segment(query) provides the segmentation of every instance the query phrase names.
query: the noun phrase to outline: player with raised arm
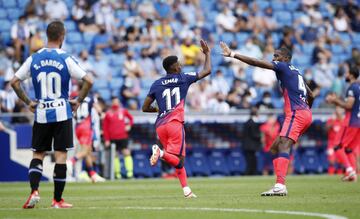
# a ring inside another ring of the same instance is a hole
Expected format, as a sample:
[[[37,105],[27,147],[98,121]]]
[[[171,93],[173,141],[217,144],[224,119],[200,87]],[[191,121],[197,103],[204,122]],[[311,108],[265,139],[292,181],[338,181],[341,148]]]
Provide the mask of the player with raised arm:
[[[360,81],[357,80],[359,76],[359,69],[355,67],[351,67],[349,72],[345,74],[346,83],[347,81],[350,85],[346,92],[346,97],[345,101],[333,94],[328,95],[326,99],[328,102],[340,107],[344,108],[346,112],[345,116],[340,133],[340,141],[338,145],[333,148],[339,160],[344,166],[346,170],[345,175],[342,179],[344,181],[357,181],[357,162],[355,152],[360,143]]]
[[[31,189],[31,193],[23,207],[24,209],[34,208],[36,203],[40,200],[38,188],[42,173],[43,160],[47,151],[52,151],[52,142],[55,153],[55,164],[53,177],[54,183],[54,197],[51,206],[54,208],[70,208],[73,204],[66,203],[62,197],[66,181],[66,168],[67,151],[73,148],[73,137],[72,112],[76,110],[87,95],[93,84],[92,78],[81,68],[71,56],[61,49],[62,43],[65,36],[65,28],[63,23],[59,21],[53,21],[47,27],[46,31],[48,42],[46,48],[42,48],[27,59],[15,74],[11,82],[11,84],[17,95],[30,109],[35,115],[32,134],[32,146],[33,154],[29,169],[29,178]],[[69,83],[71,77],[83,80],[83,86],[77,99],[69,100]],[[31,100],[21,87],[21,81],[31,77],[34,87],[36,100]]]
[[[185,198],[196,198],[196,196],[187,185],[187,177],[184,165],[185,157],[186,153],[184,124],[184,109],[185,101],[188,89],[191,84],[207,76],[211,73],[211,65],[210,50],[206,42],[202,40],[200,42],[202,51],[205,55],[205,61],[203,70],[197,73],[193,72],[181,73],[182,68],[177,56],[168,56],[163,61],[163,66],[167,73],[167,75],[155,81],[152,85],[142,107],[142,112],[157,112],[158,116],[155,124],[157,134],[163,147],[162,151],[157,144],[152,146],[152,155],[150,159],[150,163],[153,167],[160,158],[174,167],[178,178],[182,187]],[[152,104],[155,100],[158,106],[153,108]]]
[[[285,115],[285,119],[282,126],[281,132],[274,142],[271,147],[271,152],[278,156],[273,160],[274,170],[276,177],[276,183],[273,188],[265,192],[261,193],[261,196],[286,196],[288,192],[286,188],[285,181],[289,163],[289,157],[291,146],[296,143],[300,135],[305,132],[312,122],[312,114],[310,109],[314,98],[312,92],[305,83],[303,78],[298,69],[291,64],[292,53],[286,48],[280,48],[274,51],[273,61],[271,62],[260,60],[239,54],[232,51],[229,48],[224,42],[220,43],[224,56],[234,58],[253,66],[274,70],[277,78],[281,85],[285,103],[284,107]]]

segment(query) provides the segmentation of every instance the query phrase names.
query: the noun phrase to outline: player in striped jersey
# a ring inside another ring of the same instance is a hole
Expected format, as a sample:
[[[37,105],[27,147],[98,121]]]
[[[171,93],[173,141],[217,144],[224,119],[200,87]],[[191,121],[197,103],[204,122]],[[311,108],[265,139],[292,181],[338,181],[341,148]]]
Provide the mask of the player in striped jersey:
[[[62,43],[65,36],[65,28],[63,23],[59,21],[54,21],[49,24],[46,31],[48,40],[47,47],[41,49],[28,58],[16,73],[11,82],[11,84],[17,95],[35,114],[35,119],[33,127],[32,145],[33,155],[29,169],[29,175],[31,190],[31,194],[22,208],[33,208],[40,199],[38,188],[42,173],[42,165],[46,152],[52,150],[52,142],[55,153],[54,182],[54,198],[52,202],[52,207],[57,208],[68,208],[73,206],[63,201],[62,196],[66,181],[66,165],[67,151],[73,147],[72,111],[76,110],[87,95],[93,83],[91,78],[77,63],[71,56],[61,49]],[[83,80],[83,86],[77,99],[69,100],[69,86],[71,77]],[[31,77],[35,92],[36,100],[31,100],[21,87],[21,81]]]

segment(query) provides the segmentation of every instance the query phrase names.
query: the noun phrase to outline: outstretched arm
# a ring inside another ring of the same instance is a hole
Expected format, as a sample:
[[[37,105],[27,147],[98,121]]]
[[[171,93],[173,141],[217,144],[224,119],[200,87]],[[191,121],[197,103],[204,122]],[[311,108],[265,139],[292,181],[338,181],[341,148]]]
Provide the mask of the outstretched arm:
[[[200,40],[201,48],[202,46],[202,51],[205,55],[205,61],[203,69],[198,74],[199,79],[201,79],[207,76],[211,73],[211,61],[210,50],[205,40]]]
[[[230,50],[226,43],[222,42],[220,42],[220,45],[222,49],[222,54],[226,57],[231,57],[239,60],[247,64],[258,67],[273,70],[274,68],[273,64],[270,62],[262,60],[260,60],[236,53]]]
[[[351,110],[354,104],[355,100],[355,98],[351,96],[347,97],[346,101],[341,100],[340,98],[336,96],[336,94],[332,93],[334,94],[330,94],[326,97],[326,101],[340,107],[345,109],[346,110]]]
[[[155,99],[150,98],[152,97],[147,96],[144,101],[142,108],[142,111],[145,112],[158,112],[158,108],[156,107],[151,106],[151,105],[154,100]]]

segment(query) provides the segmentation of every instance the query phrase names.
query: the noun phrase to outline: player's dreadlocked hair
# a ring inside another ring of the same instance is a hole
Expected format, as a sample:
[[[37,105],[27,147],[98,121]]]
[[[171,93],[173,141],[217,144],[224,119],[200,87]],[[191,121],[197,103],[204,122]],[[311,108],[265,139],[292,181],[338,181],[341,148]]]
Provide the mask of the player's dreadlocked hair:
[[[288,57],[290,61],[292,58],[292,53],[289,49],[285,47],[282,47],[277,50],[281,51],[281,53]]]
[[[178,61],[178,57],[176,56],[170,56],[166,57],[163,61],[163,66],[166,71],[169,72],[172,65]]]

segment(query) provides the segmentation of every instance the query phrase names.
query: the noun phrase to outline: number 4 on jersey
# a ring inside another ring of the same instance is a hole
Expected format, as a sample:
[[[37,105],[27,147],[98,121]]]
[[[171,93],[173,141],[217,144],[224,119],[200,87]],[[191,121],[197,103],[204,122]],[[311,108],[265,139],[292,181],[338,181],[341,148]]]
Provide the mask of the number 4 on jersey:
[[[305,97],[307,95],[307,91],[306,88],[305,83],[302,76],[300,75],[298,75],[298,88],[301,92],[302,90]]]

